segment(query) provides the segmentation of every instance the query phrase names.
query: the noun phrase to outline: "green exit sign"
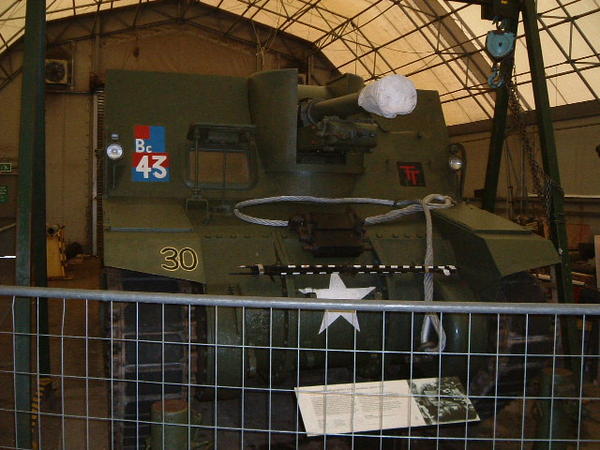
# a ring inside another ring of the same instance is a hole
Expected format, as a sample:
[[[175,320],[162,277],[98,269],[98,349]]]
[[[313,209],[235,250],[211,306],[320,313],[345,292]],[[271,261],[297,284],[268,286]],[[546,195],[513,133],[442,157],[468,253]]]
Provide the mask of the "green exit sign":
[[[0,173],[11,173],[12,171],[12,163],[0,163]]]
[[[0,185],[0,203],[7,203],[9,198],[8,193],[8,186],[6,185]]]

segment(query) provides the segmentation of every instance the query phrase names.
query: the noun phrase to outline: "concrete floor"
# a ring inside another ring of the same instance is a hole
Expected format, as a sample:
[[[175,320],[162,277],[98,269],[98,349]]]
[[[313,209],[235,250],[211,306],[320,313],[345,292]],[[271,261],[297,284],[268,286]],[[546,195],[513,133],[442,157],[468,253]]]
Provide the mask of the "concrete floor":
[[[42,438],[55,441],[47,448],[90,449],[107,449],[110,430],[108,421],[109,413],[109,384],[105,381],[95,381],[93,377],[102,378],[106,376],[104,360],[104,342],[98,339],[104,336],[99,317],[100,302],[50,299],[49,304],[49,328],[51,334],[69,336],[74,338],[52,338],[50,342],[51,369],[54,388],[46,405],[48,411],[58,411],[67,415],[100,417],[105,420],[66,419],[62,424],[59,417],[45,420],[49,422],[45,427],[43,420],[41,429],[48,432]],[[49,281],[49,287],[100,289],[101,264],[98,258],[90,257],[79,257],[71,260],[67,267],[67,278],[63,280],[58,279]],[[69,376],[61,381],[61,372]],[[60,423],[61,433],[54,433]],[[60,406],[64,403],[64,411]]]
[[[108,449],[109,425],[108,420],[85,420],[82,416],[109,417],[108,387],[105,381],[94,381],[92,377],[104,377],[104,366],[103,343],[98,338],[102,337],[97,302],[91,302],[56,299],[48,299],[51,362],[50,377],[52,386],[41,406],[40,426],[37,431],[43,448],[52,449],[66,448],[71,449]],[[10,373],[13,369],[13,343],[11,333],[13,329],[12,318],[12,299],[3,298],[0,304],[0,345],[2,352],[0,380],[0,406],[5,409],[14,409],[14,376]],[[95,257],[78,257],[69,262],[66,279],[49,281],[49,287],[100,289],[100,261]],[[14,447],[14,412],[0,411],[0,448]],[[12,285],[14,274],[14,263],[4,261],[0,271],[0,282]],[[35,327],[35,305],[33,317]],[[35,352],[36,341],[33,337]],[[65,414],[65,420],[60,419]]]
[[[37,432],[45,449],[110,449],[110,384],[104,380],[96,380],[106,376],[104,345],[98,302],[49,299],[49,316],[52,389],[42,404],[41,426]],[[14,408],[12,334],[11,299],[0,299],[0,387],[0,448],[14,447]],[[494,436],[514,439],[521,435],[523,403],[515,400],[498,413],[495,423],[492,419],[469,425],[469,437],[487,439],[487,442],[474,440],[469,442],[468,448],[474,449],[493,448],[490,439]],[[68,279],[50,281],[52,287],[99,289],[100,285],[100,261],[92,257],[78,257],[68,264]],[[586,402],[582,434],[583,439],[600,439],[600,399]],[[269,446],[269,435],[245,433],[244,448],[254,449],[271,448],[295,448],[295,439],[284,439],[274,434]],[[229,413],[233,425],[240,410],[239,400],[220,401],[220,424],[226,424]],[[535,437],[536,414],[534,402],[528,402],[525,409],[526,422],[525,433],[527,437]],[[240,448],[240,437],[238,432],[219,433],[218,448]],[[248,398],[250,421],[260,421],[264,413],[265,399]],[[211,401],[199,402],[194,401],[194,410],[203,412],[203,424],[211,425],[214,406]],[[294,429],[295,413],[294,399],[290,397],[280,401],[293,412],[287,417],[276,417],[289,429]],[[302,449],[324,448],[323,438],[302,438],[297,442]],[[464,425],[440,428],[442,435],[459,438],[465,435]],[[344,438],[329,438],[327,448],[350,449],[351,440]],[[496,442],[495,449],[532,448],[530,444]],[[0,271],[0,282],[10,283],[11,266],[4,261]],[[413,441],[410,449],[433,448],[433,441]],[[437,447],[444,449],[466,448],[464,442],[446,442]],[[434,426],[431,430],[414,431],[413,435],[435,436],[438,431]],[[600,397],[598,389],[592,385],[585,387],[596,398]],[[212,433],[203,433],[200,439],[211,442]],[[355,442],[355,448],[370,448],[368,444]],[[583,444],[578,448],[600,448],[595,444]],[[407,448],[401,444],[392,448]]]

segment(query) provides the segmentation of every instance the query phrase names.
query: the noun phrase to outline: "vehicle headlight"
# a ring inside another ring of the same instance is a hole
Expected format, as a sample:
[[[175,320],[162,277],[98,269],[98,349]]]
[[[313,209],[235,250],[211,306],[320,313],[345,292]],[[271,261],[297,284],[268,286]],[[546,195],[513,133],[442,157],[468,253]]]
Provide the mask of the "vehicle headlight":
[[[107,157],[112,160],[116,160],[120,159],[123,155],[124,151],[123,152],[123,147],[118,143],[111,143],[111,144],[107,146],[106,151]]]
[[[448,160],[449,166],[452,170],[457,171],[461,169],[462,169],[464,163],[463,162],[462,158],[456,155],[451,155]]]

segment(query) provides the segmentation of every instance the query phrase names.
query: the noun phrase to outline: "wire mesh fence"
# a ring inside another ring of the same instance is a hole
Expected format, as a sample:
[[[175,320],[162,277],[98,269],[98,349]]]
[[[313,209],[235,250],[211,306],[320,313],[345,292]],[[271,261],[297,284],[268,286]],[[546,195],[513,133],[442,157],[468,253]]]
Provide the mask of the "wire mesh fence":
[[[0,287],[0,387],[0,448],[95,449],[157,449],[412,448],[416,449],[511,448],[600,448],[600,415],[598,305],[584,305],[369,301],[266,298]],[[444,348],[433,351],[420,340],[426,316],[437,314],[448,338]],[[319,334],[324,314],[337,319]]]

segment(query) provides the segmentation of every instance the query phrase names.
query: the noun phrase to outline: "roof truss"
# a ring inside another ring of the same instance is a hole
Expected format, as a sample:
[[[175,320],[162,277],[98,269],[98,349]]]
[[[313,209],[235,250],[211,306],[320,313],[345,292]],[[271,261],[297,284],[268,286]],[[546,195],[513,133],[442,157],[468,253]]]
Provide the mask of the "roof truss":
[[[63,35],[70,34],[75,27],[88,31],[88,36],[96,32],[95,22],[87,17],[126,7],[135,8],[133,16],[116,15],[111,29],[115,31],[147,26],[147,11],[152,10],[166,22],[175,21],[190,23],[217,33],[224,39],[242,40],[250,22],[254,28],[263,25],[260,35],[254,31],[256,45],[264,52],[282,51],[277,38],[284,32],[314,43],[313,54],[323,53],[339,71],[357,73],[369,81],[394,72],[412,77],[420,88],[435,89],[440,92],[448,123],[455,124],[488,119],[493,113],[493,100],[487,82],[492,63],[484,50],[486,32],[494,28],[492,24],[479,18],[480,6],[472,3],[438,0],[134,0],[47,0],[47,20],[73,18],[63,31]],[[595,0],[538,0],[538,22],[545,53],[546,69],[552,107],[600,99],[600,4]],[[23,34],[25,1],[9,0],[0,10],[0,54],[5,53]],[[515,80],[527,110],[532,104],[531,80],[523,36],[519,35],[516,49]],[[12,58],[6,56],[0,59],[0,88],[20,73]],[[206,6],[215,14],[220,11],[228,12],[226,27],[216,27],[205,20],[207,13],[198,13],[197,3]],[[165,13],[161,4],[176,5],[177,14]],[[52,42],[59,42],[61,36],[54,36]]]

